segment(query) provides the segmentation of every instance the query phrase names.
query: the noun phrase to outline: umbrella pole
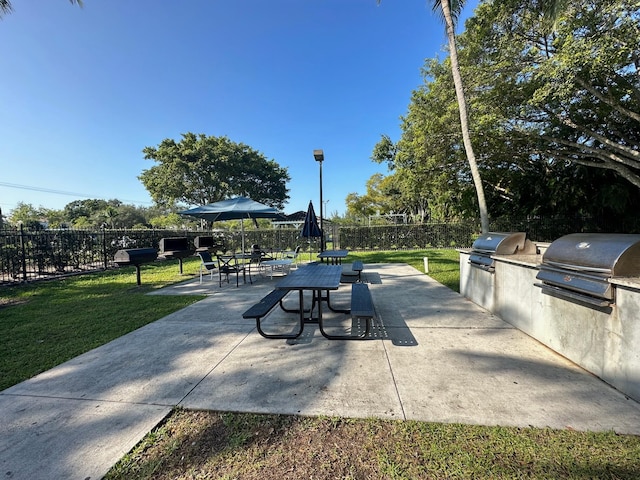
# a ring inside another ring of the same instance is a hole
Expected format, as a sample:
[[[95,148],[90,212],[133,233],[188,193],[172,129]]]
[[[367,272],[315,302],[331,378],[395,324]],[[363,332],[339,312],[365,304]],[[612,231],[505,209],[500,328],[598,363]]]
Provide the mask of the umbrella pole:
[[[241,252],[244,256],[245,250],[245,238],[244,227],[243,218],[241,218],[241,240],[242,252]]]

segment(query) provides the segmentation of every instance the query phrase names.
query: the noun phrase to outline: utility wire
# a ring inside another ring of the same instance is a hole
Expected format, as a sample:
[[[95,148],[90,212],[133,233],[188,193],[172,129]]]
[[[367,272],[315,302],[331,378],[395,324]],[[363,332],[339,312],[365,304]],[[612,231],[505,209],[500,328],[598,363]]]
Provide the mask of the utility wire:
[[[35,191],[54,194],[72,196],[86,198],[100,198],[93,195],[52,189],[41,187],[23,185],[5,182],[0,182],[0,186],[18,189],[26,190]],[[124,199],[119,199],[123,201],[141,204],[151,204],[151,202],[144,202],[136,200]]]

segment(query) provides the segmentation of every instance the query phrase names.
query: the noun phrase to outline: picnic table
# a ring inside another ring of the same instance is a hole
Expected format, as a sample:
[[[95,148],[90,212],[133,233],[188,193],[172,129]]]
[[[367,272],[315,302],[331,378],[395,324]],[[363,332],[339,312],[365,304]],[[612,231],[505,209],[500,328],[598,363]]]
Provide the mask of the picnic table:
[[[323,263],[325,259],[332,265],[341,264],[343,259],[347,257],[348,253],[348,250],[325,250],[318,255],[318,259],[319,257]]]
[[[297,338],[302,334],[305,324],[317,324],[322,335],[329,339],[341,339],[364,338],[360,337],[327,334],[323,326],[323,304],[332,311],[337,313],[352,314],[351,309],[336,309],[331,305],[330,291],[339,289],[342,272],[342,265],[307,264],[293,271],[277,283],[273,291],[243,314],[243,318],[256,318],[258,333],[267,338]],[[278,304],[286,312],[299,314],[298,330],[289,334],[269,334],[263,331],[259,321],[270,312]],[[367,323],[365,337],[369,330],[370,321],[373,317],[373,307],[368,289],[363,283],[361,287],[352,292],[352,302],[358,305],[356,317],[366,319]],[[282,301],[287,294],[292,291],[298,291],[298,303],[297,308],[285,308]],[[304,291],[311,291],[311,305],[305,309]],[[317,306],[317,316],[313,316]],[[368,305],[368,310],[365,311],[364,305]]]

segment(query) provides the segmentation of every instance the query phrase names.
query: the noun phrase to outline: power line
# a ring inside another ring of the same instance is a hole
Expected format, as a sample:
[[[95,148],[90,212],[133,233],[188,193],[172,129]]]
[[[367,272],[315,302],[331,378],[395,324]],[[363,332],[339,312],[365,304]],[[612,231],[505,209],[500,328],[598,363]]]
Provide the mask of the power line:
[[[100,198],[95,195],[91,195],[83,193],[72,192],[52,189],[41,187],[23,185],[5,182],[0,182],[0,186],[24,190],[27,190],[60,195],[64,195],[85,198]],[[127,199],[120,199],[123,201],[141,204],[151,204],[152,202]]]
[[[0,182],[0,186],[3,186],[11,188],[26,190],[42,192],[56,194],[74,196],[84,197],[88,198],[92,196],[86,194],[80,193],[70,192],[45,188],[41,187],[29,186],[4,182]]]

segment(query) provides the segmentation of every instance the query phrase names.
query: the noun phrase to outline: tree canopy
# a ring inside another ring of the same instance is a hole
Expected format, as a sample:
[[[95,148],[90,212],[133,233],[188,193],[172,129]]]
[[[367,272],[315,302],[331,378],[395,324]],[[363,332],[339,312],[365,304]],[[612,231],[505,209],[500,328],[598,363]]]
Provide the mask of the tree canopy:
[[[493,216],[515,215],[589,214],[625,218],[635,209],[640,197],[640,30],[640,4],[630,0],[575,0],[567,2],[554,18],[553,29],[545,10],[546,0],[483,2],[467,22],[465,32],[458,36],[461,72],[470,106],[471,134]],[[424,83],[413,92],[408,111],[402,118],[402,136],[395,144],[385,135],[373,150],[373,161],[388,163],[401,198],[390,198],[385,208],[392,209],[402,204],[406,212],[418,217],[425,208],[429,219],[465,217],[473,214],[473,187],[464,157],[448,60],[428,59],[423,70]]]
[[[179,143],[172,139],[165,139],[156,147],[147,147],[143,150],[144,158],[155,161],[157,165],[143,171],[139,178],[155,202],[163,206],[181,203],[191,205],[204,205],[235,196],[245,196],[262,203],[281,209],[289,198],[286,184],[290,179],[287,169],[279,166],[274,160],[269,160],[261,153],[242,143],[235,143],[225,136],[218,137],[201,134],[185,133]]]
[[[572,0],[558,17],[550,34],[544,19],[531,13],[528,2],[511,1],[484,3],[479,7],[474,18],[468,22],[466,35],[478,91],[483,103],[491,103],[499,120],[499,127],[509,132],[513,138],[525,136],[531,152],[541,154],[556,161],[611,170],[640,188],[640,44],[640,4],[634,0]]]

